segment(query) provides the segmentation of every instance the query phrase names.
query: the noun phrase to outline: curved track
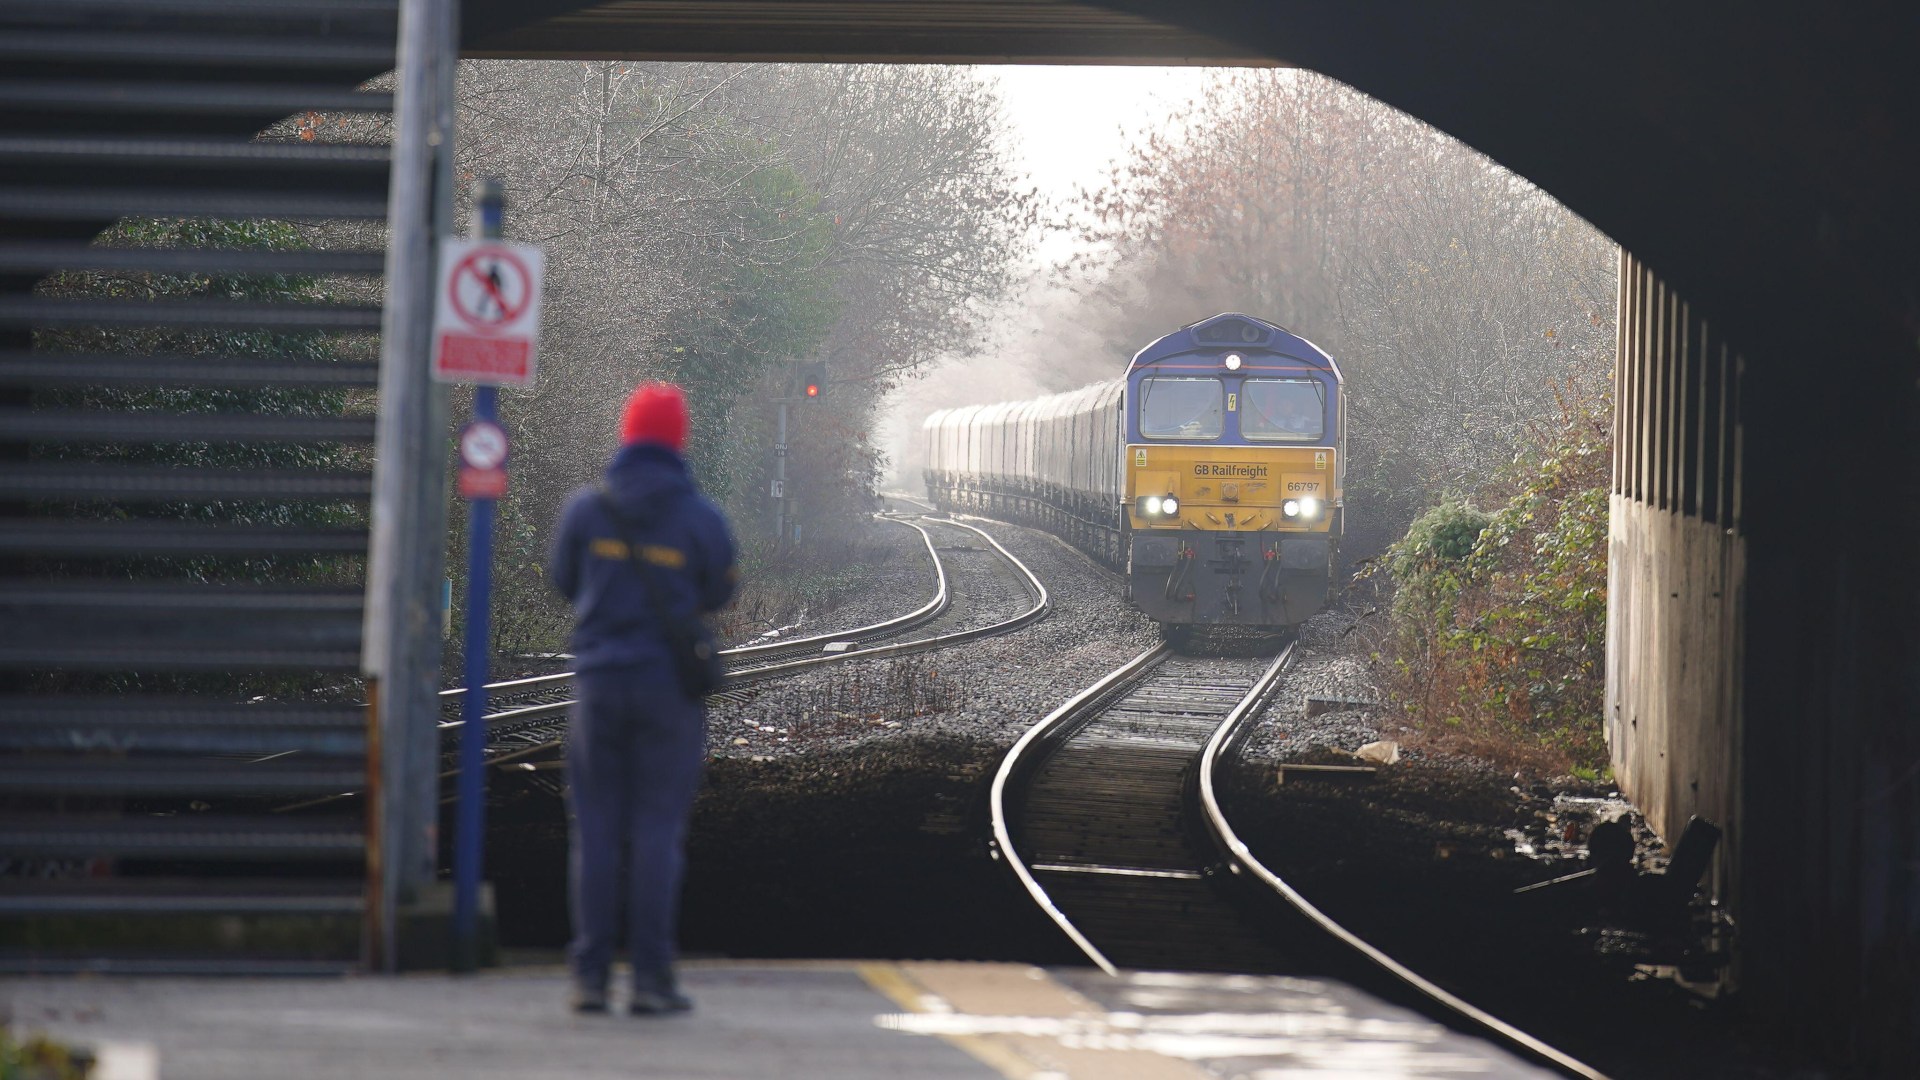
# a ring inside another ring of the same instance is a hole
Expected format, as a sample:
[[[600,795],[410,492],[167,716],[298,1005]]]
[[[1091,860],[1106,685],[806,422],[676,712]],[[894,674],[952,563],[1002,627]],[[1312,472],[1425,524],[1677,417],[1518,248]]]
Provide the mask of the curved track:
[[[1399,964],[1328,917],[1257,859],[1234,831],[1217,798],[1215,772],[1267,704],[1298,647],[1291,642],[1255,672],[1243,661],[1180,657],[1164,644],[1148,650],[1075,696],[1024,734],[1006,756],[994,780],[990,802],[995,845],[1035,902],[1095,965],[1112,974],[1120,968],[1250,972],[1316,971],[1360,984],[1572,1076],[1599,1078],[1599,1072],[1469,1004]]]
[[[984,531],[966,523],[930,518],[920,522],[883,514],[882,518],[919,530],[935,563],[936,583],[935,598],[911,613],[877,623],[829,634],[722,651],[729,661],[728,687],[714,696],[721,699],[748,684],[842,661],[921,653],[1017,630],[1045,616],[1052,603],[1044,585],[1027,566]],[[488,764],[506,764],[556,752],[563,743],[567,709],[573,702],[571,672],[488,686],[490,700],[497,687],[516,696],[488,715]],[[957,595],[928,527],[965,531],[983,542],[1005,570],[1027,594],[1030,604],[1009,616],[983,623],[965,595]],[[849,641],[863,647],[822,654],[827,644]],[[451,731],[461,726],[458,720],[442,720],[441,728]],[[461,691],[448,691],[442,698],[457,705]],[[922,634],[897,641],[887,640],[918,632]],[[976,624],[949,630],[967,621]]]
[[[840,632],[722,650],[721,654],[727,661],[730,682],[749,680],[764,670],[777,668],[782,661],[809,653],[819,653],[827,644],[840,641],[859,643],[901,634],[931,621],[947,611],[951,602],[947,570],[927,529],[912,521],[884,515],[878,519],[903,525],[919,532],[933,567],[936,588],[931,599],[919,608],[898,617]],[[540,718],[571,705],[573,672],[568,671],[487,684],[490,726]],[[440,692],[444,728],[458,727],[466,688],[454,688]]]
[[[933,561],[935,585],[933,598],[912,612],[873,624],[781,642],[722,650],[729,662],[728,686],[709,700],[722,699],[744,685],[846,660],[906,655],[1011,632],[1045,617],[1052,603],[1043,583],[1027,566],[984,531],[962,522],[928,518],[924,523],[891,514],[880,517],[918,530]],[[532,773],[553,767],[564,742],[568,708],[574,703],[572,671],[488,684],[486,763],[493,766],[516,764]],[[979,537],[1026,593],[1032,602],[1011,616],[955,630],[945,627],[978,619],[965,598],[957,596],[928,526],[961,530]],[[450,752],[463,721],[458,716],[466,691],[457,687],[441,693],[443,713],[439,725]],[[932,631],[920,637],[831,653],[819,652],[828,644],[847,641],[858,645],[907,635],[919,630]],[[281,807],[282,812],[302,810],[357,795],[348,791]],[[458,768],[443,768],[442,781],[458,775]]]

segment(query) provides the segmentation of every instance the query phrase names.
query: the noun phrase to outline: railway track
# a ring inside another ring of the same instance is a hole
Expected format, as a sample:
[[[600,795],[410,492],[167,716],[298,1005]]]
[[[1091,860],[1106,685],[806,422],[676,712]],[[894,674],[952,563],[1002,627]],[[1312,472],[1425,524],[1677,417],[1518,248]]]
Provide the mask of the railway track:
[[[837,632],[721,651],[728,661],[728,685],[708,699],[710,703],[741,694],[748,685],[824,665],[858,659],[910,655],[1011,632],[1043,618],[1052,605],[1045,586],[1027,566],[984,531],[972,525],[941,519],[910,520],[903,516],[881,515],[881,519],[913,528],[921,534],[934,564],[935,588],[932,600],[905,615]],[[569,707],[574,703],[572,671],[488,684],[486,764],[513,767],[534,775],[537,785],[557,792]],[[982,623],[964,596],[958,596],[932,531],[954,530],[977,542],[966,549],[992,553],[1030,598],[1027,606],[1012,615]],[[442,691],[443,771],[443,784],[459,774],[451,762],[456,756],[465,688]],[[357,795],[348,791],[280,807],[281,812],[305,810]],[[823,653],[829,644],[851,642],[856,648]],[[451,793],[443,793],[442,803],[452,800]]]
[[[708,700],[726,700],[751,684],[846,660],[905,656],[1011,632],[1045,617],[1051,603],[1045,586],[1024,563],[978,527],[953,521],[885,515],[881,517],[920,531],[935,566],[936,594],[927,604],[903,616],[833,633],[722,651],[729,665],[728,686]],[[554,768],[564,743],[567,709],[572,703],[571,672],[501,684],[509,694],[521,695],[486,715],[489,735],[486,757],[490,765],[517,765],[530,773]],[[970,540],[965,550],[987,552],[1004,566],[1028,596],[1028,605],[1009,616],[982,623],[966,597],[958,596],[933,532],[949,530]],[[843,641],[856,646],[842,651],[822,652],[828,646]],[[450,734],[461,726],[456,718],[440,725]],[[445,698],[457,705],[458,694],[450,691]]]
[[[1091,962],[1111,974],[1122,968],[1260,973],[1309,972],[1341,978],[1484,1037],[1570,1076],[1601,1078],[1595,1070],[1459,998],[1393,960],[1328,917],[1257,858],[1234,831],[1217,797],[1216,772],[1270,700],[1299,646],[1291,641],[1264,662],[1181,656],[1164,644],[1144,652],[1078,694],[1026,732],[1009,752],[994,779],[990,801],[995,853],[1007,861],[1031,897]]]
[[[914,521],[885,515],[879,519],[911,528],[920,534],[933,567],[935,588],[932,598],[921,607],[897,617],[839,632],[721,650],[729,668],[729,682],[735,686],[787,670],[783,665],[795,660],[820,662],[834,658],[819,655],[826,645],[837,642],[861,644],[905,633],[937,619],[950,608],[952,598],[947,570],[928,529]],[[573,672],[568,671],[487,684],[488,722],[491,729],[546,716],[571,704]],[[458,728],[466,689],[456,688],[441,691],[442,728]]]

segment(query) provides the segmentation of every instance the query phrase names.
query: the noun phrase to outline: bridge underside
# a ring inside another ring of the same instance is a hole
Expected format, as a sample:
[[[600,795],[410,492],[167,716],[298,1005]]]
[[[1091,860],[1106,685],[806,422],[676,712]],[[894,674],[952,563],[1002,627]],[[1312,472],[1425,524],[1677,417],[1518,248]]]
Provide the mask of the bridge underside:
[[[486,1],[466,4],[465,54],[476,57],[704,61],[1104,64],[1228,64],[1270,66],[1277,61],[1248,41],[1214,37],[1166,23],[1145,14],[1066,0],[848,0],[696,3],[626,0],[598,3],[521,3]]]
[[[1718,11],[1672,10],[1672,5],[1454,5],[1286,0],[464,0],[462,41],[467,56],[503,58],[1006,63],[1280,64],[1320,70],[1440,127],[1537,183],[1613,236],[1715,319],[1750,324],[1752,345],[1789,341],[1804,327],[1810,344],[1838,330],[1910,357],[1920,328],[1920,262],[1910,241],[1920,233],[1920,202],[1911,198],[1907,161],[1914,152],[1920,96],[1904,47],[1920,33],[1920,13],[1891,3],[1871,3],[1841,20],[1811,6],[1731,25]]]
[[[1920,528],[1920,211],[1910,168],[1920,142],[1920,71],[1906,54],[1920,34],[1920,6],[1875,3],[1841,13],[1807,4],[1730,17],[1725,10],[1651,3],[1443,5],[1317,0],[1111,0],[1101,3],[883,0],[467,0],[465,44],[471,56],[904,62],[1285,63],[1325,72],[1437,126],[1537,183],[1624,245],[1612,563],[1609,723],[1619,778],[1671,839],[1694,812],[1728,828],[1715,881],[1740,918],[1739,978],[1752,1001],[1870,1072],[1912,1063],[1920,1012],[1915,944],[1920,925],[1920,656],[1912,614],[1920,605],[1912,538]]]

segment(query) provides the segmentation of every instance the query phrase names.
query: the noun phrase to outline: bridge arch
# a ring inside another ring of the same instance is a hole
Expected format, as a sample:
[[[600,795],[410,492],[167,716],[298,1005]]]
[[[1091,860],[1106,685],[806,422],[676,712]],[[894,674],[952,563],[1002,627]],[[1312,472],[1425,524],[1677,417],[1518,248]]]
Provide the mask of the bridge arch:
[[[1910,555],[1920,513],[1920,210],[1911,167],[1920,145],[1920,86],[1909,51],[1920,35],[1920,8],[1878,2],[1842,13],[1802,3],[1769,10],[1647,3],[1451,5],[1313,0],[1138,0],[910,3],[850,0],[759,4],[466,0],[466,50],[485,56],[884,61],[1296,64],[1333,76],[1446,131],[1539,185],[1623,244],[1612,542],[1608,721],[1619,779],[1671,839],[1695,812],[1727,827],[1716,885],[1740,918],[1740,982],[1753,999],[1859,1062],[1900,1060],[1920,1012],[1913,950],[1920,917],[1920,695],[1919,578]]]

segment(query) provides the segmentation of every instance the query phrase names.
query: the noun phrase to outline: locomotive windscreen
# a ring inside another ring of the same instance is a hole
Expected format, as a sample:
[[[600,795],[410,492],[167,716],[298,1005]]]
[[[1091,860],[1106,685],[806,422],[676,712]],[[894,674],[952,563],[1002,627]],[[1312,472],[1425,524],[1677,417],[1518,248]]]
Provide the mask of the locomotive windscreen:
[[[1320,440],[1324,433],[1324,386],[1316,379],[1296,379],[1249,378],[1243,382],[1241,392],[1240,427],[1243,435],[1254,440],[1295,441]]]
[[[1219,379],[1205,377],[1152,377],[1140,381],[1140,431],[1144,437],[1163,439],[1212,439],[1221,436],[1224,423],[1224,388]]]

